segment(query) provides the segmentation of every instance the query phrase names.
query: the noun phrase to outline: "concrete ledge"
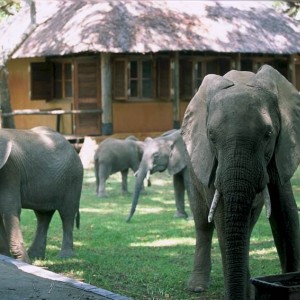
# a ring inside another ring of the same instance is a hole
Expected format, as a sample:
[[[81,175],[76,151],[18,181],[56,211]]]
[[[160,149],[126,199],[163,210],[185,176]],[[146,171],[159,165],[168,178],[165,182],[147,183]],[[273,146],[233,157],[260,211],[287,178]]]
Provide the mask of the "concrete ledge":
[[[46,280],[50,280],[64,283],[68,286],[97,295],[104,297],[102,298],[96,298],[99,299],[126,300],[130,300],[131,298],[117,294],[101,288],[82,282],[76,280],[68,277],[63,276],[53,272],[46,270],[42,268],[25,263],[3,255],[0,255],[0,264],[6,264],[7,266],[11,265],[11,272],[18,272],[18,269],[21,273],[21,276],[26,276],[26,274],[33,275]],[[14,281],[13,283],[17,288],[18,282]],[[85,299],[84,297],[79,299]],[[2,274],[5,276],[7,274]],[[0,288],[3,290],[3,287]],[[16,268],[13,267],[14,265]]]

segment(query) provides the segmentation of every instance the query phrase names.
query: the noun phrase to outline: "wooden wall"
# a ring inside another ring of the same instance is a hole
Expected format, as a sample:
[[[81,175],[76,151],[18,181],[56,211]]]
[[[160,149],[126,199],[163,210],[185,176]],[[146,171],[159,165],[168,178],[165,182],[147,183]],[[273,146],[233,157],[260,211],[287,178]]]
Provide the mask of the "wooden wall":
[[[9,61],[8,65],[9,77],[9,85],[12,109],[12,110],[21,109],[50,109],[59,108],[68,110],[71,109],[71,104],[70,100],[66,100],[52,101],[48,102],[44,100],[30,100],[30,62],[44,61],[41,59],[15,59]],[[15,116],[15,124],[17,129],[28,129],[37,126],[43,125],[56,129],[56,116],[40,115],[27,115],[23,116]],[[71,134],[72,130],[72,120],[70,115],[66,115],[60,118],[62,119],[60,126],[62,134]]]
[[[154,102],[132,103],[113,103],[113,125],[114,133],[131,133],[142,132],[161,131],[165,131],[169,130],[173,128],[173,117],[172,113],[173,111],[171,102]]]

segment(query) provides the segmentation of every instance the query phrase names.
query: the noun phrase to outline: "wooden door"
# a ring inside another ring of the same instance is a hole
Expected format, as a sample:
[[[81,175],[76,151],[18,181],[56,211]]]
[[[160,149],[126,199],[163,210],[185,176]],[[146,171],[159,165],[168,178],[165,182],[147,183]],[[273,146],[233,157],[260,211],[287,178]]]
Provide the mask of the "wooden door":
[[[74,61],[74,108],[78,110],[88,110],[99,109],[101,108],[100,91],[100,74],[99,59],[94,57],[93,58],[79,59]],[[101,113],[88,113],[86,114],[76,114],[74,117],[74,133],[77,135],[101,135]]]

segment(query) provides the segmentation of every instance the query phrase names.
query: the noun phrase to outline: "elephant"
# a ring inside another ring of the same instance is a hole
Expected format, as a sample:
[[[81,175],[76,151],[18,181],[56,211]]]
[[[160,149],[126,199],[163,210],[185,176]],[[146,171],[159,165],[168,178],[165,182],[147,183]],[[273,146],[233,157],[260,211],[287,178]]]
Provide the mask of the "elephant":
[[[185,111],[181,132],[185,145],[185,155],[191,179],[190,191],[191,195],[191,206],[194,216],[196,239],[194,265],[187,287],[194,292],[200,292],[208,288],[211,268],[211,245],[214,228],[216,228],[221,251],[224,274],[224,289],[225,299],[251,299],[249,263],[249,248],[251,232],[260,214],[264,204],[281,265],[282,272],[291,272],[299,270],[300,248],[299,223],[297,209],[290,181],[300,162],[300,95],[294,86],[274,68],[264,64],[256,73],[245,71],[230,70],[224,77],[213,74],[207,75]]]
[[[41,126],[27,130],[15,129],[0,129],[0,253],[7,255],[12,255],[19,260],[30,263],[30,258],[45,258],[47,234],[50,222],[55,211],[59,212],[63,227],[63,238],[60,257],[68,257],[74,255],[73,244],[73,230],[75,219],[77,227],[79,227],[79,208],[83,177],[83,169],[80,158],[74,148],[61,134],[47,127]],[[34,210],[37,220],[37,226],[34,239],[27,253],[20,226],[21,208]]]
[[[131,169],[135,172],[137,171],[143,154],[144,144],[143,142],[137,140],[137,138],[133,136],[129,136],[124,140],[113,138],[108,138],[99,144],[94,156],[94,165],[96,181],[96,193],[98,197],[106,197],[107,195],[105,188],[105,184],[110,175],[117,172],[121,172],[122,178],[122,193],[124,194],[128,193],[128,187],[127,180],[129,169]]]
[[[127,222],[130,221],[135,212],[141,190],[143,186],[144,179],[149,177],[149,175],[158,172],[162,172],[168,169],[169,174],[173,176],[173,183],[175,194],[175,199],[177,211],[174,217],[185,218],[189,217],[185,210],[184,196],[187,184],[188,186],[189,178],[184,158],[183,160],[184,148],[184,144],[179,130],[171,130],[158,137],[154,138],[149,137],[145,139],[144,152],[139,168],[136,174],[136,179],[135,186],[130,213],[127,218]]]

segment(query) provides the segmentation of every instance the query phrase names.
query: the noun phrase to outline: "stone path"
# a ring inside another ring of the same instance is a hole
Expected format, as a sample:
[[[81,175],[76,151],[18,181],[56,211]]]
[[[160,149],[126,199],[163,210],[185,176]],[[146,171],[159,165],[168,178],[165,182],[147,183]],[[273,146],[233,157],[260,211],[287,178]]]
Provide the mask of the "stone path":
[[[105,300],[109,299],[114,300],[130,300],[130,298],[78,281],[52,272],[11,258],[6,256],[0,255],[0,300],[30,300],[34,299],[45,300],[65,300],[69,299],[76,300]]]

